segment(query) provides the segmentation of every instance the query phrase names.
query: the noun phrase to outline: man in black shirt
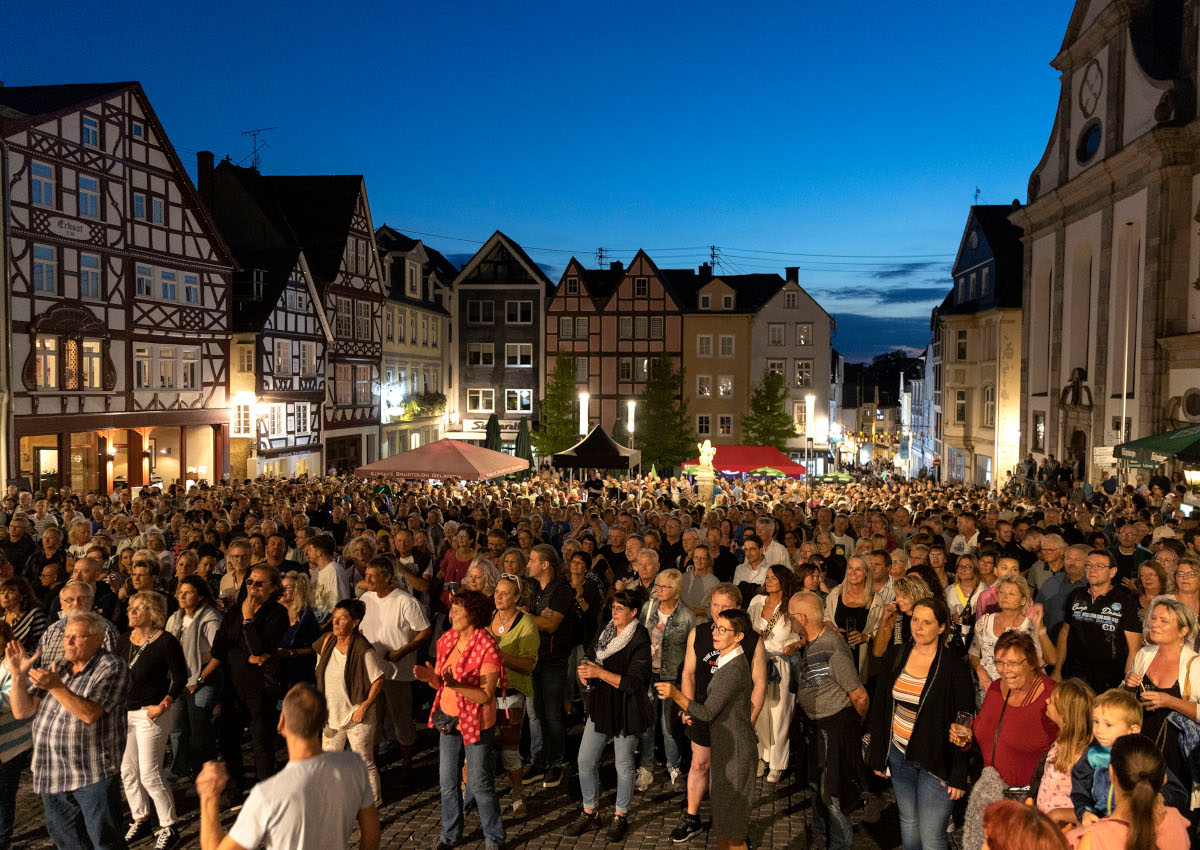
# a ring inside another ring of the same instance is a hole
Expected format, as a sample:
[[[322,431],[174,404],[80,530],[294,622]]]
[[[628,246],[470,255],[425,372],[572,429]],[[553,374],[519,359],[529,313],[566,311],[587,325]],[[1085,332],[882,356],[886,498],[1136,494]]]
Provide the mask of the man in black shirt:
[[[720,582],[726,583],[731,582],[737,567],[737,560],[728,547],[721,545],[721,533],[718,528],[710,527],[706,533],[706,538],[713,561],[712,569]]]
[[[1089,587],[1076,589],[1068,596],[1064,623],[1059,633],[1057,647],[1059,662],[1053,675],[1055,679],[1077,677],[1087,681],[1097,693],[1120,686],[1130,663],[1141,645],[1142,637],[1137,598],[1114,584],[1117,568],[1114,558],[1109,551],[1097,550],[1088,555],[1085,577]]]
[[[532,764],[525,777],[528,782],[544,777],[543,787],[555,787],[561,783],[565,753],[566,733],[564,698],[568,672],[568,659],[573,647],[571,637],[575,632],[575,594],[569,583],[560,573],[559,555],[550,545],[540,544],[532,548],[527,568],[530,579],[535,582],[533,608],[519,608],[539,629],[540,641],[538,661],[532,672],[534,696],[526,705],[530,720]]]

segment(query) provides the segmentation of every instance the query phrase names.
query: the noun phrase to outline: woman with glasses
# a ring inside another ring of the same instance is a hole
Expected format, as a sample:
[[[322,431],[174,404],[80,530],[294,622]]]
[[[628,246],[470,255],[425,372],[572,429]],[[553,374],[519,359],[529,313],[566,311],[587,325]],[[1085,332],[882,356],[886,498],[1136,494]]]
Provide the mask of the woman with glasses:
[[[157,817],[156,850],[172,849],[179,840],[173,794],[167,782],[163,760],[173,721],[172,707],[182,694],[189,680],[187,663],[180,642],[164,629],[167,617],[166,597],[152,591],[140,591],[130,597],[127,612],[130,630],[118,640],[115,651],[130,667],[130,686],[126,703],[128,731],[121,769],[122,782],[133,820],[124,840],[129,843],[151,833],[150,810],[152,803]]]
[[[1172,597],[1180,602],[1191,611],[1194,616],[1200,615],[1200,558],[1189,555],[1180,558],[1175,577],[1176,590]]]
[[[971,791],[965,821],[964,850],[979,850],[983,844],[983,815],[988,805],[1006,796],[1024,801],[1029,794],[1028,787],[1039,764],[1056,740],[1059,728],[1046,711],[1056,682],[1043,672],[1033,639],[1023,631],[1005,631],[995,643],[995,668],[999,675],[989,686],[981,707],[971,726],[957,722],[947,733],[947,741],[964,749],[970,746],[972,736],[978,740],[985,768]]]
[[[1151,603],[1157,597],[1169,592],[1168,579],[1161,565],[1153,559],[1144,562],[1139,566],[1137,584],[1139,607],[1139,615],[1141,622],[1145,626]]]
[[[661,571],[655,576],[652,595],[642,607],[640,618],[651,638],[652,681],[679,684],[685,655],[688,635],[696,623],[695,615],[680,601],[682,574],[674,568]],[[682,753],[680,721],[674,707],[659,700],[652,700],[656,713],[656,723],[647,728],[641,737],[637,781],[638,791],[646,790],[653,783],[655,756],[656,725],[661,727],[670,782],[678,791],[682,776]]]
[[[493,596],[495,610],[488,630],[496,639],[507,679],[508,691],[498,702],[498,721],[497,744],[500,750],[501,763],[509,781],[512,795],[512,815],[521,818],[526,812],[523,787],[524,767],[520,752],[520,745],[526,702],[533,697],[532,671],[536,664],[540,645],[540,634],[535,624],[517,609],[524,595],[522,579],[518,575],[506,573],[499,576]]]
[[[770,678],[763,710],[759,713],[755,727],[759,743],[759,761],[757,772],[759,776],[766,774],[768,783],[777,783],[788,766],[790,753],[789,732],[795,701],[791,691],[792,668],[789,659],[798,646],[799,637],[793,629],[793,622],[787,613],[789,600],[798,589],[794,575],[788,567],[779,564],[768,567],[764,583],[765,595],[756,596],[750,601],[747,612],[752,628],[762,637],[768,666],[775,669]]]
[[[611,602],[611,618],[577,669],[578,678],[590,693],[588,716],[578,754],[578,766],[582,799],[582,811],[579,819],[564,830],[567,837],[578,837],[599,827],[599,760],[609,740],[613,740],[617,773],[617,788],[614,816],[607,832],[608,842],[618,843],[625,838],[635,781],[635,752],[644,731],[654,728],[655,714],[649,691],[653,676],[651,638],[645,627],[639,622],[636,597],[628,591],[615,592]]]
[[[846,558],[834,551],[834,545],[833,536],[827,532],[820,532],[815,537],[816,553],[824,559],[824,568],[827,581],[831,587],[841,583],[845,577],[846,565]]]
[[[976,616],[978,600],[984,589],[980,576],[979,560],[974,556],[969,554],[957,556],[953,583],[945,589],[944,593],[957,633],[956,638],[952,640],[952,645],[962,648],[964,654],[972,639]]]

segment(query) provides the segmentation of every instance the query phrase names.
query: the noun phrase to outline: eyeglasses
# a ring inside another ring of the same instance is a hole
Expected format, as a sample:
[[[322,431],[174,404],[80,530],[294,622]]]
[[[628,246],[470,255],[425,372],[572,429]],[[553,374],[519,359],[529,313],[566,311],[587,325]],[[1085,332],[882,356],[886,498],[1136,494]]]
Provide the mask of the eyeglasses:
[[[1188,570],[1186,571],[1180,571],[1176,572],[1176,578],[1196,578],[1198,574],[1193,571]]]
[[[266,581],[248,579],[245,583],[246,586],[258,588],[270,586],[270,583]]]
[[[994,662],[997,669],[1015,669],[1020,667],[1027,663],[1026,659],[1022,659],[1013,661],[1003,661],[996,658]]]
[[[714,625],[712,629],[713,634],[718,636],[722,635],[735,633],[735,630],[729,627],[718,625]]]

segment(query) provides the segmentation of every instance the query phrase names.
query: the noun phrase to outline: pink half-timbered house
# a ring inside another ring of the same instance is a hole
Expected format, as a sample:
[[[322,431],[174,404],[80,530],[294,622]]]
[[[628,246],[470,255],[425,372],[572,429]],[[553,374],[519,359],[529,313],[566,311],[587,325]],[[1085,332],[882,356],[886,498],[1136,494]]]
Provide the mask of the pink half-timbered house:
[[[219,479],[228,473],[230,294],[233,259],[206,212],[139,83],[0,87],[0,136],[4,144],[2,198],[4,237],[0,242],[5,289],[10,295],[6,344],[0,353],[6,409],[3,421],[4,469],[7,479],[24,478],[32,487],[69,486],[77,490],[109,490],[114,486]]]

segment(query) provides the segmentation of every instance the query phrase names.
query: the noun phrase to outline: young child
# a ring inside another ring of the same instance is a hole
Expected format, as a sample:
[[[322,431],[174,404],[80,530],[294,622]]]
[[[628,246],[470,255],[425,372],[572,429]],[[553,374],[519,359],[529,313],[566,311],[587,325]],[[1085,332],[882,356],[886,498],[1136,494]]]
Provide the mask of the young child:
[[[1081,679],[1074,678],[1065,680],[1056,686],[1047,705],[1047,717],[1059,727],[1057,739],[1043,759],[1040,778],[1036,774],[1031,787],[1036,788],[1036,799],[1029,801],[1059,824],[1077,824],[1071,796],[1072,786],[1072,769],[1092,742],[1092,711],[1095,694],[1091,687]]]
[[[1111,814],[1114,803],[1109,769],[1111,746],[1120,736],[1140,733],[1143,716],[1141,704],[1134,694],[1122,688],[1113,688],[1102,693],[1094,700],[1091,713],[1093,742],[1088,746],[1071,770],[1071,800],[1077,821],[1082,827]]]
[[[976,604],[976,622],[988,614],[1000,611],[996,587],[1001,577],[1008,576],[1015,576],[1020,574],[1020,563],[1018,559],[1008,556],[1001,556],[996,560],[995,577],[993,583],[979,594]]]

